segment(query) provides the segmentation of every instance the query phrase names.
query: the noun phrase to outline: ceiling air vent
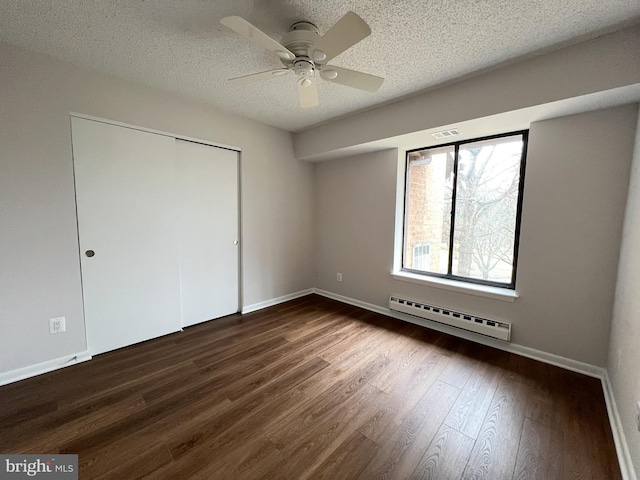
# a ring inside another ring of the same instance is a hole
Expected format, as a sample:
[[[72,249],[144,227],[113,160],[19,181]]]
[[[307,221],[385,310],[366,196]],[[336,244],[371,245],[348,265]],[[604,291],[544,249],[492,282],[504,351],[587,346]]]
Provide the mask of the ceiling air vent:
[[[432,133],[431,135],[436,138],[438,139],[445,138],[457,135],[461,134],[460,133],[460,131],[456,129],[451,129],[449,130],[445,130],[438,132]]]

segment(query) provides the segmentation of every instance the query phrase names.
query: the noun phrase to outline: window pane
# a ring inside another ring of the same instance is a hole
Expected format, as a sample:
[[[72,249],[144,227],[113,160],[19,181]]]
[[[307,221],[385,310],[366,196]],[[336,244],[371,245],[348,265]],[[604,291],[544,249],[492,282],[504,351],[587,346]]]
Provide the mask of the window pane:
[[[510,284],[512,279],[518,197],[519,191],[519,173],[523,144],[522,135],[518,135],[460,145],[458,162],[452,274],[460,276]]]
[[[412,264],[412,268],[416,270],[423,270],[421,271],[429,270],[431,267],[430,243],[418,243],[413,246]]]
[[[403,268],[435,273],[448,274],[448,261],[453,174],[454,146],[411,152],[408,155],[405,224]]]

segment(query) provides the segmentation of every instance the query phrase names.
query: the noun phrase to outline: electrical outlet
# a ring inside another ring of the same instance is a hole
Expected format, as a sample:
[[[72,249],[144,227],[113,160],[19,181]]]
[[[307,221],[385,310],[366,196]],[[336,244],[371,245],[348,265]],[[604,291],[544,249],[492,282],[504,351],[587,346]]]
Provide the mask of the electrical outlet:
[[[636,406],[636,410],[635,417],[636,425],[639,432],[640,432],[640,401],[639,401]]]
[[[342,282],[342,273],[337,273],[337,280],[338,282]]]
[[[55,317],[57,318],[53,318],[49,319],[49,326],[50,334],[55,334],[63,332],[66,330],[66,326],[65,317]]]

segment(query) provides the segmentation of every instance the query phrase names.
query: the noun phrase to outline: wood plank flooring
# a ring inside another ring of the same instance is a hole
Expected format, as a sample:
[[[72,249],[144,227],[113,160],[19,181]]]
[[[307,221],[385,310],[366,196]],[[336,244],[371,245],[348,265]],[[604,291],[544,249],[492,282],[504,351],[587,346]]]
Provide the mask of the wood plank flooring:
[[[621,479],[600,381],[317,296],[312,295],[246,315],[234,315],[191,327],[182,332],[98,356],[91,361],[0,388],[0,453],[78,453],[81,479],[349,479],[520,480]]]

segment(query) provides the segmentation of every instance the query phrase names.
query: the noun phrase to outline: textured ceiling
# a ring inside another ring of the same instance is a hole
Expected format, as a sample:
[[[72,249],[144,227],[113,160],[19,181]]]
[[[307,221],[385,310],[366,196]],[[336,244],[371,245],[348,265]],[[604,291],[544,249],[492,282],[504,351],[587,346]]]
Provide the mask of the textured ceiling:
[[[299,131],[319,123],[410,94],[472,72],[580,38],[586,38],[611,29],[640,20],[640,0],[398,0],[394,1],[348,0],[215,0],[150,0],[146,1],[92,0],[1,0],[0,5],[0,40],[115,76],[169,91],[291,131]],[[238,86],[228,84],[225,79],[280,67],[280,62],[269,53],[254,46],[219,23],[221,17],[239,14],[278,41],[295,21],[306,20],[315,23],[323,34],[349,10],[357,12],[372,28],[372,35],[333,60],[332,64],[385,77],[385,82],[379,91],[373,94],[318,80],[319,107],[304,109],[299,108],[294,76],[279,77],[257,84]]]

